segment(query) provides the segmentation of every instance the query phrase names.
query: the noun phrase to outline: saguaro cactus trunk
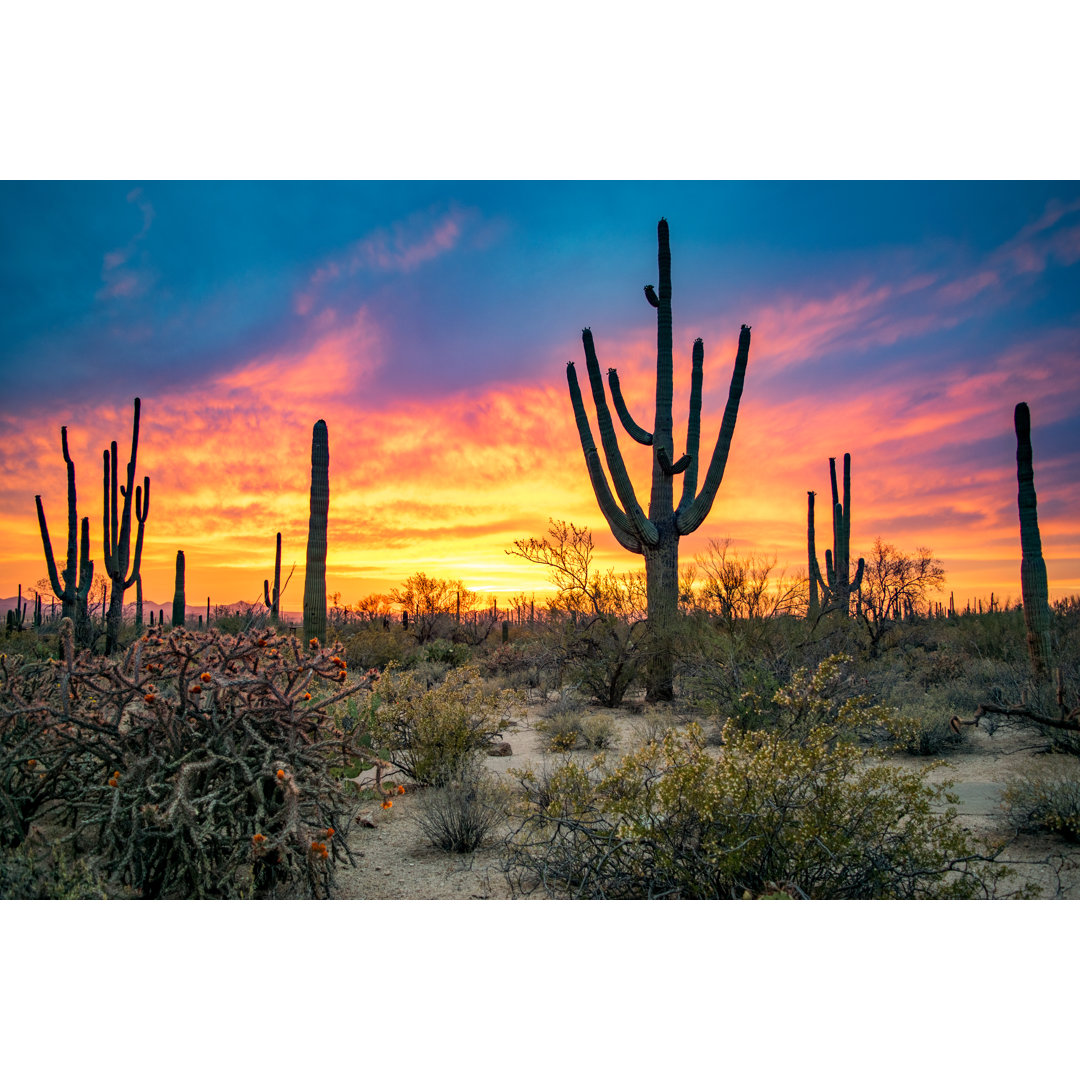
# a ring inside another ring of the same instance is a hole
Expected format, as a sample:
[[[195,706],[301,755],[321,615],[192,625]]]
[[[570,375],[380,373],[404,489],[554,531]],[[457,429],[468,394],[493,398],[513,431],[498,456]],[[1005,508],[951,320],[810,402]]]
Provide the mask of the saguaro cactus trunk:
[[[325,643],[326,629],[326,581],[327,526],[329,497],[328,472],[329,462],[328,433],[325,421],[320,419],[313,427],[311,462],[310,509],[303,611],[303,631],[305,640],[317,639],[320,643]]]
[[[175,586],[172,613],[172,625],[181,627],[185,625],[186,609],[185,582],[185,558],[183,550],[178,550],[176,557]]]
[[[701,394],[704,350],[700,337],[693,344],[686,454],[674,462],[672,407],[673,376],[671,255],[667,220],[661,219],[657,226],[659,293],[650,284],[644,288],[646,299],[657,311],[657,367],[653,430],[648,432],[633,421],[623,397],[616,370],[609,369],[608,380],[615,409],[627,433],[636,441],[653,449],[652,485],[648,516],[643,512],[626,471],[607,402],[590,328],[583,330],[582,339],[601,441],[615,494],[611,490],[593,438],[573,363],[568,364],[567,377],[575,419],[586,463],[598,504],[616,539],[625,548],[645,557],[648,626],[655,632],[659,650],[647,674],[647,692],[650,700],[670,700],[673,695],[673,659],[667,635],[678,609],[678,539],[699,527],[711,508],[725,470],[743,386],[750,342],[750,326],[742,325],[726,409],[703,484],[698,490]],[[682,496],[676,508],[673,497],[674,475],[683,474]]]
[[[93,579],[94,564],[90,557],[89,518],[82,518],[81,537],[77,509],[77,499],[74,464],[69,453],[65,425],[61,430],[62,451],[67,470],[68,524],[67,563],[62,575],[64,583],[61,587],[54,557],[41,497],[35,496],[39,524],[51,587],[62,604],[62,618],[73,619],[76,635],[81,643],[89,634],[88,598]]]
[[[851,458],[849,453],[844,453],[843,502],[839,498],[836,474],[836,458],[829,458],[833,514],[833,549],[826,549],[826,576],[822,576],[816,554],[814,511],[815,491],[808,492],[808,570],[810,582],[810,617],[815,618],[822,613],[837,611],[845,615],[850,613],[851,597],[859,592],[864,571],[864,560],[859,558],[854,579],[850,573],[850,490]],[[819,588],[821,593],[820,605],[818,597]]]
[[[270,592],[268,579],[264,579],[264,596],[266,605],[270,611],[272,621],[276,623],[279,618],[281,551],[281,534],[279,531],[276,535],[276,549],[273,593]]]
[[[110,449],[103,452],[104,476],[103,542],[106,571],[112,584],[107,620],[106,655],[112,654],[116,646],[122,622],[124,593],[139,577],[145,523],[149,512],[149,477],[144,477],[142,487],[135,489],[135,514],[137,522],[137,532],[134,555],[130,551],[132,496],[135,475],[141,402],[135,397],[131,454],[126,469],[126,485],[119,486],[119,495],[123,497],[123,510],[119,513],[117,478],[118,454],[117,443],[113,441]],[[132,573],[127,576],[129,565]]]
[[[1017,440],[1018,499],[1022,553],[1021,570],[1021,584],[1023,608],[1029,652],[1035,673],[1041,677],[1049,672],[1051,652],[1047,570],[1043,557],[1037,517],[1037,502],[1034,481],[1032,451],[1030,436],[1030,415],[1028,405],[1022,402],[1015,406],[1014,423]]]

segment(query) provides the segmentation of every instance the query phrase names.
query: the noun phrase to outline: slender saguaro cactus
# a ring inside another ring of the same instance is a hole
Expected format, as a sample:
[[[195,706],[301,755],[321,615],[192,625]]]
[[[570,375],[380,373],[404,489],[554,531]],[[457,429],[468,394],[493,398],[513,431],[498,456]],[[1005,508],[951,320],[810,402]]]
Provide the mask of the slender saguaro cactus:
[[[667,220],[661,219],[657,226],[659,293],[650,284],[644,288],[646,299],[657,311],[657,371],[653,430],[649,432],[633,421],[626,405],[615,369],[609,369],[609,384],[615,409],[627,433],[637,442],[652,447],[653,465],[649,513],[645,515],[635,494],[618,445],[590,329],[583,330],[582,339],[601,441],[615,493],[611,490],[592,436],[573,362],[567,365],[567,377],[575,419],[586,463],[598,504],[616,539],[625,548],[645,557],[648,625],[662,633],[676,617],[678,594],[678,539],[699,527],[711,508],[725,470],[742,391],[750,343],[750,326],[742,325],[726,409],[703,484],[698,490],[703,354],[702,339],[694,340],[686,453],[675,463],[672,428],[673,366],[671,296],[671,258]],[[671,647],[662,644],[646,678],[650,700],[669,700],[673,697]],[[674,475],[683,473],[682,496],[676,508],[673,497]]]
[[[303,616],[304,640],[318,639],[319,643],[325,643],[326,627],[326,588],[325,584],[329,493],[328,474],[329,464],[328,433],[325,421],[320,419],[314,426],[312,440],[309,529],[308,535]]]
[[[134,488],[141,403],[137,396],[134,400],[134,414],[131,453],[126,468],[126,485],[119,485],[119,494],[123,499],[123,509],[119,510],[118,489],[118,444],[113,441],[109,450],[103,452],[104,523],[103,527],[105,567],[112,584],[107,620],[106,655],[113,653],[118,640],[122,621],[124,593],[139,576],[145,523],[149,512],[149,477],[144,477],[142,487]],[[135,514],[138,526],[134,554],[130,551],[132,499],[132,489],[135,488]],[[127,577],[130,564],[131,574]]]
[[[270,592],[268,579],[264,579],[264,596],[266,605],[270,610],[272,620],[277,623],[279,616],[280,582],[281,554],[281,535],[279,531],[276,535],[276,548],[273,593]]]
[[[71,618],[78,632],[78,639],[83,640],[89,628],[88,600],[93,578],[94,565],[89,556],[89,519],[83,517],[80,537],[74,465],[68,450],[66,426],[61,429],[62,450],[67,470],[68,520],[67,564],[62,574],[64,585],[60,583],[40,494],[35,497],[39,524],[52,590],[62,603],[62,618]]]
[[[1022,556],[1021,567],[1021,588],[1028,647],[1034,671],[1041,676],[1049,673],[1051,653],[1047,571],[1043,557],[1037,517],[1037,502],[1034,481],[1032,451],[1030,436],[1030,415],[1028,405],[1022,402],[1015,406],[1014,421],[1017,445],[1018,497]]]
[[[176,559],[175,583],[172,616],[172,626],[185,626],[186,605],[185,590],[185,558],[183,550],[178,550]]]
[[[135,622],[136,629],[143,627],[143,593],[142,589],[141,572],[136,578],[136,599]]]
[[[821,612],[838,611],[845,615],[850,614],[850,598],[859,591],[864,571],[864,560],[860,557],[853,580],[850,575],[850,453],[844,453],[843,504],[839,498],[836,473],[836,458],[829,458],[833,513],[833,549],[826,549],[826,576],[822,576],[816,554],[814,515],[815,492],[808,492],[808,553],[810,588],[810,616],[815,619]],[[822,596],[819,604],[818,595],[819,588]]]

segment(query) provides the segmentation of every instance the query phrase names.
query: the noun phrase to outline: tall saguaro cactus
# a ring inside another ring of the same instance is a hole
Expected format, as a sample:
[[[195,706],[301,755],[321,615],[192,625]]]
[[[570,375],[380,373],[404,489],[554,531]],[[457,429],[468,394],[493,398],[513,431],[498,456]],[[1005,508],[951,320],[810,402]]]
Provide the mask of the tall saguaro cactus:
[[[821,612],[838,611],[846,615],[850,613],[850,597],[859,591],[864,571],[864,560],[859,558],[854,580],[850,575],[850,453],[844,453],[843,504],[839,500],[836,472],[836,458],[829,458],[833,516],[833,549],[826,549],[826,577],[822,577],[816,554],[814,511],[815,491],[808,492],[808,555],[810,587],[810,616],[815,619]],[[821,594],[820,603],[817,595],[820,588]]]
[[[172,625],[181,627],[185,625],[186,609],[185,582],[185,558],[183,550],[178,550],[176,557],[175,583],[172,613]]]
[[[134,413],[131,455],[126,467],[126,485],[119,485],[119,494],[123,499],[123,509],[119,510],[117,469],[118,465],[118,444],[113,441],[109,450],[103,452],[104,480],[103,523],[105,567],[112,584],[107,620],[106,655],[112,654],[116,646],[122,621],[124,592],[131,587],[139,576],[145,523],[149,512],[149,477],[144,477],[142,486],[136,489],[134,480],[136,464],[141,403],[137,396],[134,400]],[[132,557],[130,543],[133,487],[135,496],[135,514],[137,522],[135,549]],[[127,576],[130,564],[131,574]]]
[[[326,628],[326,581],[327,526],[329,497],[328,471],[329,467],[328,433],[325,421],[320,419],[313,427],[311,462],[310,507],[303,609],[303,632],[305,641],[316,639],[325,644]]]
[[[1037,517],[1037,502],[1034,481],[1032,451],[1030,436],[1030,413],[1027,403],[1021,402],[1015,406],[1014,423],[1017,442],[1018,500],[1022,552],[1021,571],[1022,600],[1029,652],[1035,673],[1041,676],[1049,671],[1051,653],[1047,571],[1043,557]]]
[[[698,528],[707,516],[723,478],[740,402],[750,343],[750,326],[743,325],[721,428],[702,485],[698,489],[701,396],[704,349],[700,337],[693,344],[686,454],[674,462],[672,409],[673,379],[671,254],[667,221],[662,218],[657,226],[659,293],[650,284],[644,288],[646,298],[657,311],[657,369],[653,430],[649,432],[634,422],[625,403],[615,368],[608,371],[613,404],[626,431],[636,442],[653,447],[652,487],[647,517],[635,494],[618,445],[590,329],[583,330],[582,339],[601,441],[615,493],[611,491],[592,435],[573,363],[568,363],[567,378],[578,432],[597,502],[615,537],[624,548],[645,556],[648,624],[662,634],[678,612],[678,539]],[[648,697],[653,700],[670,700],[673,695],[671,648],[662,646],[648,673]],[[673,495],[674,476],[683,473],[682,495],[676,508]]]
[[[62,450],[67,469],[68,527],[67,562],[62,574],[64,583],[61,587],[54,557],[41,497],[35,496],[39,524],[51,587],[62,604],[62,618],[72,618],[79,639],[83,641],[89,630],[88,598],[93,579],[94,564],[90,557],[89,518],[82,518],[80,537],[74,464],[69,453],[65,425],[61,430]]]

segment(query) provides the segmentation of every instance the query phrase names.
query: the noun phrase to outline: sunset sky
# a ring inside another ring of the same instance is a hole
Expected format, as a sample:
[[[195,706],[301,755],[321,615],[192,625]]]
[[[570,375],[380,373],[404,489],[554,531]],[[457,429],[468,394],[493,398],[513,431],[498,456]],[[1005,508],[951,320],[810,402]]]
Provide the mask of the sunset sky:
[[[829,543],[828,457],[852,453],[852,554],[868,551],[877,535],[907,551],[925,544],[942,560],[957,599],[1019,596],[1019,547],[1013,406],[1030,403],[1039,518],[1052,599],[1080,591],[1080,183],[422,182],[323,183],[5,182],[0,195],[0,597],[27,589],[46,573],[33,499],[41,494],[59,562],[66,546],[66,484],[59,429],[67,424],[82,516],[89,516],[96,568],[102,570],[102,452],[114,438],[126,463],[134,397],[143,401],[137,475],[152,478],[142,573],[147,599],[170,602],[176,549],[186,551],[188,603],[255,601],[273,568],[275,532],[283,532],[283,575],[298,564],[282,605],[298,611],[302,600],[313,423],[326,419],[331,453],[327,589],[349,603],[392,587],[417,570],[458,579],[485,596],[546,591],[545,573],[505,554],[515,538],[541,535],[553,517],[593,528],[600,568],[637,569],[642,561],[616,545],[595,503],[573,422],[564,365],[583,360],[580,329],[591,326],[602,368],[616,366],[632,413],[652,424],[656,321],[641,286],[656,281],[656,220],[669,219],[673,262],[676,455],[684,442],[692,339],[706,343],[702,445],[711,451],[726,398],[741,323],[754,327],[746,383],[726,475],[709,518],[679,549],[687,562],[713,538],[775,555],[792,573],[806,567],[806,490],[818,491],[818,556]],[[648,504],[649,451],[619,434],[642,504]]]

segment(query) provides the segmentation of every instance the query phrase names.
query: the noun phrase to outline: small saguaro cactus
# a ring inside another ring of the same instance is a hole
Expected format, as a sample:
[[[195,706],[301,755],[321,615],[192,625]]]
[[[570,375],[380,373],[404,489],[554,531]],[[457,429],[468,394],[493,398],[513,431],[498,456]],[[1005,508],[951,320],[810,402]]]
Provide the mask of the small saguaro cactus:
[[[264,579],[264,596],[265,604],[270,610],[272,620],[276,622],[279,617],[281,546],[281,534],[279,531],[276,535],[276,548],[273,593],[270,592],[269,579]]]
[[[810,586],[809,615],[815,619],[819,614],[835,611],[849,614],[851,597],[859,591],[864,571],[864,559],[859,558],[854,579],[850,575],[850,453],[844,453],[843,502],[839,498],[836,473],[836,458],[829,458],[833,515],[833,549],[826,549],[826,576],[822,576],[816,554],[814,511],[815,492],[808,490],[808,569]]]
[[[61,587],[50,539],[41,496],[35,496],[39,524],[51,587],[62,603],[62,618],[72,618],[80,641],[89,633],[88,597],[93,580],[94,563],[90,558],[89,519],[83,517],[80,535],[74,465],[68,450],[66,426],[61,429],[62,450],[67,469],[68,525],[67,564],[62,574],[63,583]]]
[[[123,499],[123,509],[119,511],[117,467],[118,463],[118,444],[113,441],[109,450],[103,451],[104,522],[103,527],[105,567],[112,584],[107,620],[106,655],[113,653],[118,641],[122,621],[124,593],[139,576],[145,523],[149,512],[149,477],[144,477],[142,487],[135,487],[135,476],[141,403],[137,396],[134,400],[133,431],[130,458],[126,467],[126,485],[119,485],[119,494]],[[133,487],[137,528],[134,555],[131,554],[130,542]],[[129,564],[132,572],[128,577]]]
[[[140,629],[143,625],[143,593],[142,589],[141,572],[136,578],[136,598],[135,621],[135,626]]]
[[[654,423],[651,433],[634,422],[626,405],[615,369],[609,369],[608,382],[616,411],[627,433],[637,442],[650,447],[653,461],[651,494],[648,515],[642,510],[623,460],[607,402],[591,329],[583,329],[582,340],[601,441],[615,494],[611,489],[596,449],[573,362],[567,365],[567,379],[578,433],[597,502],[616,540],[625,548],[645,557],[648,626],[663,632],[678,614],[678,540],[701,526],[712,506],[725,471],[743,387],[750,343],[750,326],[742,325],[727,403],[717,439],[702,486],[698,489],[700,425],[704,349],[700,337],[693,342],[686,453],[675,462],[672,419],[673,364],[671,256],[668,223],[662,218],[657,226],[659,290],[645,285],[645,297],[657,313],[657,357]],[[649,700],[670,700],[673,696],[673,655],[670,647],[660,647],[646,675]],[[674,475],[683,474],[682,495],[676,508],[673,496]]]
[[[172,625],[181,627],[185,625],[186,604],[185,591],[185,558],[183,550],[178,550],[176,557],[175,583],[172,616]]]
[[[1051,650],[1047,571],[1042,553],[1041,540],[1037,516],[1037,502],[1034,481],[1029,409],[1027,403],[1021,402],[1015,406],[1014,421],[1017,444],[1018,496],[1022,556],[1021,567],[1021,587],[1028,648],[1034,671],[1039,676],[1046,676],[1050,669]]]
[[[328,471],[329,467],[328,433],[326,422],[321,419],[314,425],[312,439],[309,525],[303,609],[303,632],[305,641],[316,639],[323,644],[326,634],[326,584],[327,525],[329,497]]]

